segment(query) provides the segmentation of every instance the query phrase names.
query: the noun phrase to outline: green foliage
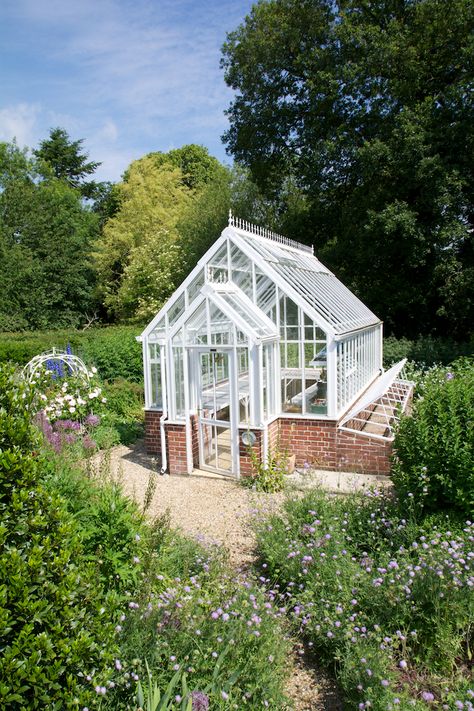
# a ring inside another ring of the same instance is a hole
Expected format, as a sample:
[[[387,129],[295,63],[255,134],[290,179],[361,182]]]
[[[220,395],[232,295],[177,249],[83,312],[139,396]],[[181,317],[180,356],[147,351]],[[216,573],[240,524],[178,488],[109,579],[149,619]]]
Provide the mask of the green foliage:
[[[82,203],[79,192],[62,180],[52,177],[40,179],[38,175],[38,165],[15,146],[3,144],[0,153],[0,268],[0,330],[10,330],[28,328],[68,327],[78,325],[94,307],[94,277],[87,256],[98,231],[98,217]]]
[[[100,377],[104,380],[114,380],[118,378],[124,378],[129,381],[141,383],[143,379],[143,369],[141,345],[134,340],[140,331],[140,326],[130,326],[95,328],[84,331],[64,330],[42,332],[0,333],[0,362],[11,361],[23,366],[36,355],[49,350],[54,347],[64,350],[69,343],[74,353],[78,355],[86,362],[97,367]]]
[[[188,213],[195,200],[200,200],[201,210],[205,211],[215,226],[215,209],[208,204],[216,199],[222,204],[220,187],[225,180],[226,170],[200,146],[190,145],[165,153],[152,153],[131,164],[127,171],[123,182],[116,187],[114,192],[118,202],[118,209],[106,223],[95,254],[95,261],[100,283],[100,290],[106,306],[116,318],[132,320],[145,320],[152,317],[178,285],[185,273],[187,264],[194,261],[187,252],[193,252],[191,240],[184,251],[178,224],[183,221],[188,224],[195,212]],[[202,193],[208,197],[203,203]],[[209,229],[207,224],[198,229]]]
[[[470,583],[473,562],[469,557],[472,544],[472,524],[463,525],[445,516],[416,520],[407,506],[401,507],[380,491],[335,498],[321,491],[313,490],[301,498],[287,501],[283,515],[273,515],[257,522],[259,550],[266,574],[287,602],[290,618],[308,646],[328,665],[334,666],[349,708],[432,708],[424,695],[432,693],[437,704],[453,708],[455,699],[465,703],[469,700],[471,625],[473,605]]]
[[[252,472],[250,476],[241,478],[242,486],[254,488],[257,492],[273,493],[282,491],[285,485],[284,477],[288,472],[288,455],[286,451],[281,451],[278,444],[274,450],[269,449],[266,461],[261,461],[257,453],[252,447],[248,446],[248,451],[252,466]]]
[[[388,367],[404,358],[415,363],[418,367],[427,368],[435,364],[447,365],[460,356],[467,356],[474,355],[474,339],[468,342],[460,342],[448,337],[442,337],[419,336],[415,341],[405,338],[398,339],[391,336],[384,339],[383,346],[384,366]]]
[[[96,695],[86,675],[93,677],[95,683],[103,684],[110,678],[115,642],[113,599],[101,591],[95,580],[94,569],[83,560],[83,550],[74,520],[66,510],[63,499],[45,487],[45,475],[52,466],[39,452],[39,436],[30,423],[32,392],[16,380],[15,372],[2,365],[0,372],[0,607],[2,654],[0,660],[0,703],[4,708],[53,709],[69,709],[95,705]]]
[[[94,197],[99,186],[93,182],[85,182],[84,178],[94,173],[101,164],[93,161],[87,162],[88,155],[81,152],[83,140],[71,141],[67,132],[59,127],[50,130],[49,138],[41,141],[38,149],[32,151],[41,164],[45,164],[43,171],[48,178],[50,170],[56,178],[64,181],[74,188],[78,189],[83,197],[89,198]]]
[[[280,613],[271,600],[251,579],[236,575],[227,565],[217,550],[210,552],[167,528],[160,522],[158,534],[153,534],[150,542],[159,540],[159,547],[153,556],[151,569],[144,563],[149,582],[132,601],[129,614],[123,626],[121,661],[124,670],[132,669],[142,679],[148,679],[147,685],[151,694],[158,698],[159,689],[165,695],[170,688],[186,703],[196,695],[207,698],[211,709],[259,708],[266,702],[271,709],[287,709],[283,686],[289,644],[283,637],[284,626]],[[108,698],[108,708],[115,708],[115,698],[113,694]]]
[[[411,497],[417,505],[428,510],[444,510],[449,507],[469,516],[474,509],[474,363],[468,360],[460,360],[453,363],[449,370],[440,368],[434,369],[427,375],[422,384],[422,396],[415,400],[412,416],[403,418],[397,431],[394,444],[395,456],[393,467],[393,478],[400,497]]]
[[[425,332],[444,332],[462,340],[472,331],[474,250],[473,241],[473,175],[470,157],[474,143],[473,105],[468,98],[472,81],[474,11],[471,0],[419,0],[412,2],[342,0],[309,2],[269,0],[255,4],[242,24],[226,38],[222,60],[226,81],[236,94],[228,111],[231,126],[224,137],[233,156],[248,167],[267,196],[279,202],[287,181],[293,182],[293,220],[283,222],[290,236],[316,245],[319,256],[385,321],[389,332],[416,337],[422,322]]]

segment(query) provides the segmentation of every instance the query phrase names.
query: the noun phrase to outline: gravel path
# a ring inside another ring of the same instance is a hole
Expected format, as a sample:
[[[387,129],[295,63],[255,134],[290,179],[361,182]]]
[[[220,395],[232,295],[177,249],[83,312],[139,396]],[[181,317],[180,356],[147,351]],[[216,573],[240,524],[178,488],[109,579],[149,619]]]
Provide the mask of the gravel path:
[[[202,472],[192,476],[157,476],[155,491],[147,512],[150,518],[169,511],[172,524],[188,534],[205,540],[218,542],[227,548],[231,564],[237,568],[247,568],[254,560],[255,539],[249,521],[253,513],[279,509],[285,497],[283,493],[269,495],[253,492],[226,478]],[[295,711],[338,711],[342,708],[333,682],[328,676],[305,659],[301,645],[296,642],[294,653],[295,657],[292,674],[288,682],[287,691],[294,703]],[[145,453],[142,442],[132,447],[117,446],[112,450],[110,466],[112,475],[121,480],[125,492],[142,505],[147,491],[150,475],[154,468],[154,460]]]

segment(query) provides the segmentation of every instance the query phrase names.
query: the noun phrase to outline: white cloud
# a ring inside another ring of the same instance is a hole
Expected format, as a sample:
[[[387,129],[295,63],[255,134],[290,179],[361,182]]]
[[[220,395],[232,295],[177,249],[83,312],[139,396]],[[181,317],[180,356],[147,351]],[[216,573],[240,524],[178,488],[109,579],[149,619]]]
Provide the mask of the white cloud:
[[[82,0],[78,3],[59,0],[6,0],[8,13],[22,29],[26,27],[38,45],[37,50],[51,69],[41,95],[41,103],[44,107],[39,138],[44,138],[50,126],[64,126],[73,138],[86,137],[85,146],[93,160],[103,160],[102,172],[112,172],[105,161],[110,159],[116,169],[126,155],[137,157],[148,151],[165,150],[168,145],[195,142],[214,147],[214,152],[219,151],[219,138],[228,125],[223,110],[228,106],[232,93],[226,86],[219,65],[220,47],[225,39],[225,30],[234,28],[250,8],[253,0],[133,0]],[[26,124],[22,136],[32,145]],[[107,149],[107,158],[96,154],[96,149]]]
[[[40,106],[36,104],[20,103],[21,104],[11,105],[0,109],[0,139],[6,141],[16,140],[19,146],[31,145],[36,138],[38,125],[38,119],[40,112]]]

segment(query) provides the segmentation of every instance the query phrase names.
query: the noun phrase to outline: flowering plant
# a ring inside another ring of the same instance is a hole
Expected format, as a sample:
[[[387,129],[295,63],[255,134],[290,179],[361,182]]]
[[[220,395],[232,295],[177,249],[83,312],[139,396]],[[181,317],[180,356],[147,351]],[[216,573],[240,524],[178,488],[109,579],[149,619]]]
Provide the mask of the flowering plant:
[[[37,372],[31,383],[37,389],[34,404],[36,412],[36,421],[48,441],[57,452],[61,451],[65,445],[70,445],[79,441],[86,450],[96,449],[96,444],[91,435],[91,430],[100,424],[107,400],[103,395],[96,368],[92,367],[87,373],[71,373],[62,365],[52,360],[46,362]]]

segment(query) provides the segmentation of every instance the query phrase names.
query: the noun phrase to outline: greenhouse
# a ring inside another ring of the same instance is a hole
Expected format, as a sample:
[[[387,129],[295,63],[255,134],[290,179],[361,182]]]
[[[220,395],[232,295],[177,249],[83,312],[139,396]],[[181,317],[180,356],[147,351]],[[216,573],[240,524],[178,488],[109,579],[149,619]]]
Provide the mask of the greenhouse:
[[[326,469],[352,469],[378,472],[387,470],[393,423],[408,403],[412,384],[398,378],[403,362],[384,373],[382,366],[382,322],[315,257],[311,248],[231,216],[227,227],[190,274],[139,337],[143,347],[147,449],[161,456],[163,470],[173,473],[189,473],[198,468],[236,476],[249,474],[256,457],[263,463],[277,447],[294,456],[298,465],[304,462]]]

